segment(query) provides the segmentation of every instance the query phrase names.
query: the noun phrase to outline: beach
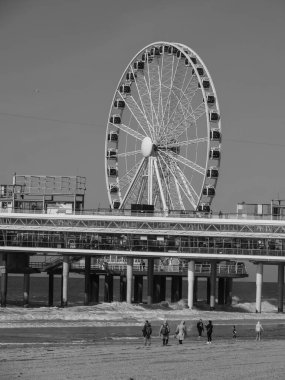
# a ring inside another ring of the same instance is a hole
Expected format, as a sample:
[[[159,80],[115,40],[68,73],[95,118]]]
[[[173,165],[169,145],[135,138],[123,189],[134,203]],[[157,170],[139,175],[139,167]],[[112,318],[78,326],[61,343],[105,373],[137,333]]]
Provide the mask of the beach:
[[[284,377],[285,323],[284,315],[271,311],[258,314],[246,311],[216,311],[190,310],[179,305],[129,305],[125,303],[108,303],[91,306],[80,306],[63,309],[59,308],[33,308],[27,309],[15,307],[0,309],[0,379],[140,379],[279,379]],[[214,325],[213,341],[211,345],[206,344],[205,334],[200,340],[197,336],[196,323],[201,317],[205,323],[211,319]],[[145,319],[149,319],[153,326],[152,345],[145,348],[141,330]],[[164,347],[158,332],[163,319],[168,319],[171,331],[169,345]],[[182,345],[178,345],[174,335],[177,324],[185,319],[187,327],[187,336]],[[258,319],[262,322],[264,330],[261,342],[255,341],[255,325]],[[235,341],[232,337],[232,325],[236,325],[238,336]]]

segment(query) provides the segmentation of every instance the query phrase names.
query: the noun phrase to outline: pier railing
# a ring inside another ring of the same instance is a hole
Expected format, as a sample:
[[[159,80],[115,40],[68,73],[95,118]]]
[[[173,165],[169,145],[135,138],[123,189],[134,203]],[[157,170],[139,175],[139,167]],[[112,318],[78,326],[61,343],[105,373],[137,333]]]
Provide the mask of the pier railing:
[[[217,264],[217,274],[232,275],[247,275],[247,271],[245,266],[242,262],[237,264]],[[120,263],[109,263],[106,265],[98,263],[91,265],[91,270],[96,271],[94,270],[112,271],[125,272],[127,267],[127,262],[122,262]],[[154,272],[187,273],[187,266],[183,265],[172,265],[154,264]],[[211,264],[206,264],[195,264],[195,274],[207,274],[211,273]],[[148,272],[148,267],[147,263],[143,264],[133,264],[133,271],[138,272]],[[77,269],[85,270],[85,265],[79,262],[75,262],[70,265],[72,269]]]
[[[101,216],[130,216],[146,218],[153,217],[185,218],[205,218],[209,219],[213,218],[218,219],[264,220],[285,220],[285,216],[280,215],[264,214],[260,215],[254,214],[230,212],[211,212],[185,211],[179,211],[173,210],[165,212],[153,211],[155,212],[137,212],[127,209],[122,210],[116,209],[87,209],[79,211],[75,211],[64,209],[57,209],[59,208],[44,210],[31,210],[15,208],[1,209],[1,213],[10,214],[16,213],[38,215],[36,214],[60,215],[64,215]]]

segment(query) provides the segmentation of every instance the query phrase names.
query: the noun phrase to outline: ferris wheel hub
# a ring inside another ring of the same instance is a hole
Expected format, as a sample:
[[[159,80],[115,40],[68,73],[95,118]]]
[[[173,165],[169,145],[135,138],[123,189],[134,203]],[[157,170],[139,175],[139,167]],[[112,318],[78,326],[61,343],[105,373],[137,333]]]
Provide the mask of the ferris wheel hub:
[[[144,138],[141,145],[141,151],[144,157],[149,157],[151,155],[153,148],[153,143],[150,137],[148,137],[148,136]]]

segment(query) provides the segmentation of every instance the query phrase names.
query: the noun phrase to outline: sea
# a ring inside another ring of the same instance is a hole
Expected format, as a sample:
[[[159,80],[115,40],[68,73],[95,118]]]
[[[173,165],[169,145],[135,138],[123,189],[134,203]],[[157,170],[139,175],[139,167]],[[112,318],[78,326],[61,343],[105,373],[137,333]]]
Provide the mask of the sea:
[[[37,307],[48,306],[48,276],[30,276],[30,284],[29,305],[32,307]],[[232,292],[233,304],[241,303],[242,304],[246,303],[250,304],[255,303],[256,290],[256,286],[255,282],[237,281],[233,281],[233,287]],[[23,305],[23,282],[24,280],[22,275],[9,275],[7,293],[7,305],[12,306],[12,305],[19,306]],[[68,285],[68,306],[79,306],[84,304],[84,277],[70,277]],[[277,307],[278,295],[277,283],[269,282],[264,282],[262,288],[262,300],[273,306],[274,308]],[[61,276],[54,276],[54,306],[60,306],[61,302]],[[206,300],[206,281],[199,281],[197,299],[201,302]]]
[[[155,333],[154,341],[160,344],[159,329],[163,320],[168,318],[172,333],[175,329],[180,320],[186,320],[190,340],[196,339],[196,322],[201,318],[205,321],[210,319],[214,321],[215,329],[215,339],[231,339],[233,325],[237,326],[239,339],[255,339],[254,327],[257,319],[261,319],[266,332],[264,335],[266,339],[281,339],[285,341],[285,320],[282,313],[277,313],[277,283],[263,282],[262,305],[262,314],[255,314],[255,282],[233,281],[233,306],[229,309],[221,308],[211,312],[206,304],[206,281],[199,281],[198,288],[198,302],[196,308],[192,310],[185,308],[185,303],[179,301],[166,307],[164,302],[158,305],[129,304],[121,302],[104,303],[84,306],[84,277],[70,277],[68,287],[68,308],[61,308],[61,276],[54,276],[54,307],[48,307],[48,276],[31,276],[30,283],[29,307],[23,307],[23,275],[8,275],[7,306],[0,308],[0,348],[12,345],[42,344],[46,345],[63,344],[96,344],[100,342],[104,344],[111,344],[122,341],[126,344],[142,341],[141,329],[146,319],[151,321]]]

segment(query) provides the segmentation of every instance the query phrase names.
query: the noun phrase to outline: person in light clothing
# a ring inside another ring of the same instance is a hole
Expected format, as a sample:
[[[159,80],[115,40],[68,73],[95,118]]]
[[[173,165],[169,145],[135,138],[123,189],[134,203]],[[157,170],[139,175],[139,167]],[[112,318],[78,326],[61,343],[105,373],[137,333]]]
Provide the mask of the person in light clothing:
[[[256,335],[256,340],[260,341],[261,339],[261,332],[264,331],[262,326],[260,322],[261,321],[258,321],[255,327]]]

